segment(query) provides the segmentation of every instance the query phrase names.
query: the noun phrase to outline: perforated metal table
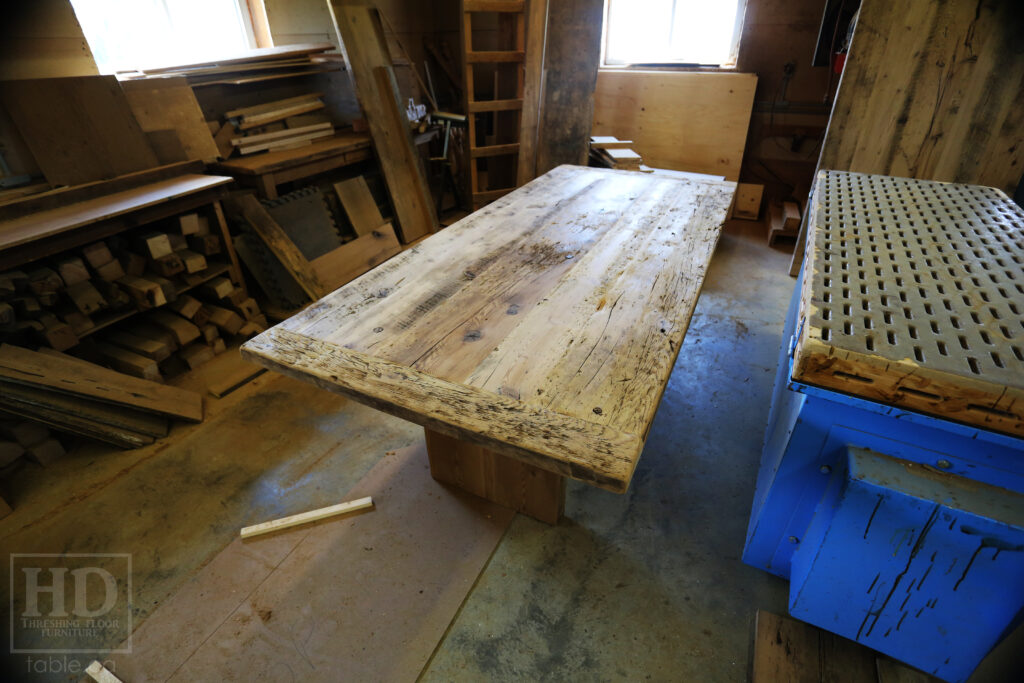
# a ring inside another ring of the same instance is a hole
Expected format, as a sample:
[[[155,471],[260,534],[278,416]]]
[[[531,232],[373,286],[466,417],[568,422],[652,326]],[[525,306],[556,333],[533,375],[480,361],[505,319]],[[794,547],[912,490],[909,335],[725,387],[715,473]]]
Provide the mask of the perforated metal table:
[[[947,680],[965,680],[995,643],[1021,620],[1024,606],[1024,338],[1024,212],[997,189],[828,170],[818,176],[809,219],[808,257],[787,316],[771,412],[743,561],[790,580],[790,614],[870,646]]]

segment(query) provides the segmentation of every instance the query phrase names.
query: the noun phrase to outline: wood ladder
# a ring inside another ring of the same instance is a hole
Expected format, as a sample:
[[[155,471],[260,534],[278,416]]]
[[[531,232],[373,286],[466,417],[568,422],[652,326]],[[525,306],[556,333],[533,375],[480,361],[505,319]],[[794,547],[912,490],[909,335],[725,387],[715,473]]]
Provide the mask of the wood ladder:
[[[469,170],[471,198],[473,211],[517,188],[518,166],[520,162],[520,127],[522,120],[526,55],[525,40],[526,3],[522,0],[462,0],[463,22],[462,26],[465,109],[467,113]],[[472,42],[473,14],[498,13],[500,27],[511,19],[514,23],[514,50],[474,51]],[[498,74],[495,70],[494,98],[489,100],[476,100],[474,90],[474,64],[496,64],[517,64],[515,98],[498,100]],[[515,111],[517,116],[514,126],[516,141],[477,147],[477,115],[492,112],[496,133],[498,112]],[[497,162],[496,157],[512,157],[513,165],[506,175],[513,180],[511,186],[494,189],[492,183]],[[488,158],[488,188],[481,188],[478,162],[482,158]]]

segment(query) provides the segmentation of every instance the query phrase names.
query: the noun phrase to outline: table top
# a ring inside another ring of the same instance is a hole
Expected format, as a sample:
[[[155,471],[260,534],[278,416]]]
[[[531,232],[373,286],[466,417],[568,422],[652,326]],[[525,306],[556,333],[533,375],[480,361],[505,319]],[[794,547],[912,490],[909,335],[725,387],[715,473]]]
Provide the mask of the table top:
[[[372,145],[368,134],[349,132],[340,132],[333,137],[314,140],[311,144],[286,150],[273,151],[235,158],[212,164],[211,168],[220,172],[238,175],[259,175],[276,172],[304,164],[362,149],[367,149]]]
[[[0,221],[0,251],[125,214],[234,182],[231,177],[187,173],[158,181],[49,209],[39,211],[6,221]]]
[[[1024,212],[1000,190],[988,187],[825,170],[818,175],[812,204],[800,312],[801,325],[793,365],[793,379],[992,430],[1024,436]]]
[[[681,180],[628,171],[561,166],[452,225],[330,294],[301,313],[247,342],[242,355],[275,370],[306,380],[437,431],[470,441],[536,466],[618,492],[626,490],[681,345],[736,186],[732,182]]]

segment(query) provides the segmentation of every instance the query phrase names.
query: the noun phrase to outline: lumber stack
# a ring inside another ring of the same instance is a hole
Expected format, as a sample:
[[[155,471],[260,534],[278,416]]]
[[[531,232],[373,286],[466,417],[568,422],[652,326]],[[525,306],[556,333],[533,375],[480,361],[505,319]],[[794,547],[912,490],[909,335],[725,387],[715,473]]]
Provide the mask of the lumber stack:
[[[193,88],[218,85],[237,86],[253,84],[340,70],[344,66],[339,54],[325,54],[335,48],[331,43],[289,45],[273,48],[258,49],[212,61],[139,70],[119,73],[117,78],[124,80],[183,77]]]
[[[202,397],[193,392],[134,377],[52,350],[33,351],[4,343],[0,348],[0,411],[64,432],[95,439],[124,448],[140,447],[166,435],[171,419],[198,422],[203,418]]]
[[[633,142],[620,140],[612,136],[591,136],[589,157],[591,166],[628,170],[640,170],[643,163],[642,157],[628,146]]]
[[[334,136],[334,126],[324,112],[323,93],[315,92],[229,111],[225,114],[227,121],[222,125],[230,127],[230,134],[218,132],[221,146],[227,138],[233,150],[243,155],[259,152],[289,149],[309,145],[316,139]]]

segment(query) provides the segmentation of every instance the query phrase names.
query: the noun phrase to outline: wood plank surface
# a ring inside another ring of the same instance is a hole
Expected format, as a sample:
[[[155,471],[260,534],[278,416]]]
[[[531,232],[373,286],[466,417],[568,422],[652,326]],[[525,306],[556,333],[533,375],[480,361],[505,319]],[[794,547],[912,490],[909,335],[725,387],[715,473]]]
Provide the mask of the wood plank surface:
[[[621,492],[626,489],[687,327],[735,187],[734,183],[679,180],[641,173],[562,166],[395,257],[242,347],[252,361],[310,380],[440,432],[462,438],[545,469]]]
[[[438,224],[432,199],[421,166],[421,162],[413,144],[404,104],[399,102],[397,87],[379,13],[372,3],[365,0],[332,0],[331,5],[337,28],[342,38],[344,51],[356,88],[359,101],[371,132],[376,150],[394,207],[399,229],[404,242],[410,242],[437,230]]]
[[[640,154],[647,165],[658,168],[724,175],[730,181],[738,181],[757,80],[756,74],[653,71],[623,71],[603,70],[598,73],[593,122],[593,135],[609,135],[634,141],[630,147]]]
[[[522,186],[537,176],[537,156],[539,136],[539,129],[548,17],[548,0],[529,0],[526,10],[525,25],[526,56],[523,73],[523,97],[521,103],[522,114],[520,118],[519,151],[516,186]]]
[[[120,83],[130,106],[143,131],[175,130],[188,159],[198,159],[208,162],[217,161],[218,151],[193,91],[184,77],[172,78],[128,80]]]
[[[372,143],[368,135],[357,133],[337,133],[334,137],[313,142],[310,146],[299,149],[275,151],[250,157],[231,159],[212,165],[213,169],[219,172],[242,175],[260,175],[278,172],[295,167],[370,148]]]
[[[0,381],[60,391],[106,403],[124,405],[139,410],[197,422],[203,420],[202,396],[193,392],[132,377],[78,360],[38,353],[4,343],[0,348]]]
[[[752,683],[875,683],[874,652],[868,648],[798,620],[758,610],[756,617]]]
[[[229,177],[186,174],[180,176],[147,184],[131,189],[27,215],[0,223],[0,251],[141,209],[231,183],[233,179]]]
[[[82,76],[50,79],[32,79],[0,82],[0,102],[7,109],[50,185],[75,185],[109,178],[157,166],[159,162],[134,116],[115,76]]]

